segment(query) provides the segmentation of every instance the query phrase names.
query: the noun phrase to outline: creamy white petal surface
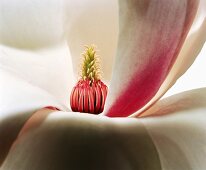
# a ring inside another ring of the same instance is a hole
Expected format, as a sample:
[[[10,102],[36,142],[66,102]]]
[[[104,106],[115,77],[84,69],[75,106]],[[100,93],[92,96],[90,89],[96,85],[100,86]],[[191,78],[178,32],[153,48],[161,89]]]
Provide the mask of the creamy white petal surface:
[[[36,51],[25,49],[27,50],[17,49],[6,46],[0,45],[0,68],[6,71],[11,72],[15,76],[23,81],[30,83],[31,86],[35,86],[45,91],[46,91],[52,95],[63,104],[68,106],[69,102],[69,94],[72,88],[73,84],[72,66],[69,51],[66,42],[59,44],[59,45],[42,49],[34,50]],[[9,97],[11,96],[4,96],[4,103]],[[0,81],[3,81],[2,77],[0,77]],[[15,89],[15,82],[13,86]]]
[[[73,85],[73,71],[69,48],[68,47],[65,34],[66,29],[65,20],[70,17],[66,15],[65,5],[66,1],[60,0],[61,1],[49,0],[44,1],[38,0],[23,0],[20,2],[16,0],[9,1],[3,0],[0,3],[0,64],[1,68],[14,72],[18,78],[20,77],[33,85],[45,90],[56,98],[65,105],[69,105],[69,94]]]
[[[190,90],[199,88],[206,87],[206,79],[203,78],[204,74],[206,71],[205,63],[206,61],[205,55],[206,53],[206,42],[196,60],[194,62],[184,75],[182,75],[174,85],[164,94],[163,98],[179,93]]]
[[[5,69],[1,67],[0,68],[0,125],[0,165],[5,157],[8,151],[18,134],[23,125],[34,112],[42,107],[50,105],[55,106],[63,110],[69,110],[64,105],[47,91],[35,85],[21,77],[15,70],[9,69]]]
[[[118,36],[118,0],[82,0],[71,0],[67,2],[67,7],[68,15],[71,16],[68,21],[69,25],[67,29],[67,37],[72,57],[75,75],[77,78],[80,70],[81,56],[84,49],[84,45],[89,45],[93,44],[97,46],[98,52],[100,56],[103,75],[103,79],[108,85],[111,78],[111,76],[114,57],[116,53],[116,49]]]
[[[18,48],[39,48],[46,47],[50,45],[54,45],[63,40],[64,30],[64,0],[55,1],[57,0],[43,0],[45,1],[37,0],[21,0],[23,1],[13,0],[8,1],[6,0],[1,0],[0,5],[0,43],[4,44]]]
[[[138,119],[111,119],[104,117],[86,114],[82,114],[69,112],[54,112],[47,115],[36,113],[27,123],[25,128],[12,147],[1,169],[2,170],[11,170],[15,169],[22,170],[55,170],[59,169],[64,170],[68,169],[75,170],[85,169],[92,170],[138,170],[136,169],[145,170],[160,170],[160,161],[155,147],[151,139],[143,125]]]
[[[149,111],[150,117],[140,119],[145,125],[153,140],[158,150],[163,170],[204,170],[206,166],[205,158],[206,156],[206,116],[205,118],[206,110],[206,88],[199,89],[193,90],[169,97],[158,102]]]
[[[33,169],[64,169],[71,168],[74,170],[88,167],[91,169],[124,169],[132,170],[141,169],[148,170],[152,169],[173,170],[204,170],[205,166],[205,160],[206,153],[205,149],[206,139],[205,125],[206,121],[204,113],[206,109],[206,89],[197,89],[199,90],[190,91],[165,99],[159,103],[154,111],[153,117],[139,118],[125,118],[123,119],[102,117],[91,115],[67,112],[55,112],[48,114],[37,113],[28,121],[23,130],[13,145],[2,167],[2,170],[11,170],[15,167],[22,170]]]
[[[14,0],[11,1],[3,0],[0,3],[0,95],[0,138],[1,162],[3,158],[25,122],[35,111],[47,105],[52,105],[60,108],[63,110],[68,111],[69,96],[72,86],[73,81],[72,66],[69,49],[67,43],[65,34],[64,11],[65,6],[63,1],[48,0],[44,1],[38,0],[24,0],[20,1]]]
[[[0,147],[0,170],[45,170],[68,169],[121,170],[152,170],[204,170],[206,166],[205,160],[206,154],[206,121],[205,117],[206,109],[206,89],[199,89],[181,94],[159,101],[151,107],[165,92],[190,66],[201,49],[206,37],[206,0],[200,0],[199,5],[196,0],[142,0],[119,0],[124,4],[120,11],[131,15],[127,18],[123,18],[126,22],[122,26],[126,29],[133,29],[134,24],[139,29],[142,22],[147,26],[142,28],[142,34],[138,44],[141,48],[137,50],[138,54],[147,54],[156,50],[156,46],[152,50],[147,48],[154,43],[161,32],[164,36],[161,43],[165,43],[175,37],[181,41],[181,35],[188,31],[184,27],[184,21],[191,22],[197,6],[197,13],[190,31],[175,62],[156,95],[147,105],[132,116],[136,116],[141,112],[144,118],[111,118],[70,112],[68,107],[70,91],[74,83],[72,62],[76,73],[77,71],[82,45],[94,43],[99,46],[105,80],[109,83],[118,37],[118,1],[104,0],[15,0],[0,0],[0,7]],[[137,49],[127,50],[136,45],[130,39],[136,39],[128,30],[129,36],[122,40],[124,48],[119,48],[120,59],[117,57],[112,84],[115,84],[109,100],[107,105],[108,109],[115,100],[110,100],[122,94],[118,88],[122,88],[128,81],[134,63],[125,53],[133,54]],[[60,108],[61,112],[33,114],[36,110],[48,105]],[[138,13],[137,22],[133,23],[128,20]],[[137,62],[142,63],[147,55],[139,55],[140,57]],[[172,30],[170,26],[174,26],[174,35],[170,36]],[[135,9],[131,4],[136,4],[139,10]],[[160,30],[165,26],[168,32]],[[168,26],[165,21],[165,15],[168,19]],[[156,35],[152,34],[156,27]],[[154,37],[151,41],[150,32]],[[129,98],[124,98],[125,104]],[[123,81],[120,76],[125,76]],[[132,3],[128,6],[127,1]],[[157,15],[153,15],[156,10]],[[149,59],[146,64],[150,64]],[[131,101],[135,103],[136,99]],[[158,17],[162,18],[161,22]]]

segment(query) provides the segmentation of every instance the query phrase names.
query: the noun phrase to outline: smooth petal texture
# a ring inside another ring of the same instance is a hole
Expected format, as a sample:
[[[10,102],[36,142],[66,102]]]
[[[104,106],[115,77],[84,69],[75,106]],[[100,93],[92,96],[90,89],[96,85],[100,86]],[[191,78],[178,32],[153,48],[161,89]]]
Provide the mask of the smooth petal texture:
[[[118,0],[82,0],[68,0],[67,3],[67,10],[70,17],[68,22],[69,24],[67,32],[68,42],[72,57],[75,75],[77,78],[80,70],[81,56],[84,49],[84,45],[89,45],[93,44],[97,45],[98,53],[100,56],[103,75],[103,79],[106,83],[110,82],[113,63],[113,61],[116,51],[118,35]]]
[[[17,0],[8,1],[6,0],[1,0],[0,5],[0,43],[17,48],[23,48],[30,49],[46,47],[52,45],[56,44],[63,40],[64,30],[64,0],[57,1],[53,0],[47,0],[43,1],[39,0],[23,0],[20,2]]]
[[[52,105],[67,111],[70,110],[67,108],[69,101],[69,92],[72,87],[72,69],[71,60],[68,47],[64,35],[64,6],[63,1],[48,0],[44,1],[38,0],[26,0],[18,1],[14,0],[10,1],[2,0],[0,3],[0,95],[0,162],[3,161],[10,147],[23,125],[32,114],[37,110],[48,105]]]
[[[0,3],[0,65],[4,67],[7,70],[11,70],[16,73],[16,75],[35,86],[45,90],[55,97],[65,105],[69,106],[69,94],[72,88],[73,80],[73,71],[70,53],[66,40],[65,32],[66,28],[65,23],[65,17],[69,22],[69,16],[66,15],[65,10],[65,1],[63,0],[58,1],[52,0],[45,0],[44,2],[40,0],[23,0],[20,2],[16,0],[9,1],[3,0]]]
[[[159,170],[161,169],[158,155],[153,143],[143,125],[136,119],[109,119],[105,117],[101,117],[87,114],[83,114],[68,112],[54,112],[49,114],[41,112],[34,115],[26,124],[12,147],[4,163],[1,168],[1,170],[48,170],[66,169],[77,170],[83,169],[96,170],[112,170],[116,169],[121,170],[135,170],[139,169],[150,170]]]
[[[206,156],[206,116],[206,88],[202,88],[185,92],[171,97],[166,98],[156,103],[150,111],[149,117],[140,119],[144,124],[152,138],[158,150],[160,157],[162,169],[167,170],[204,170],[206,166],[205,158]]]
[[[140,116],[145,116],[146,114],[144,111],[150,107],[152,107],[152,104],[159,100],[176,81],[179,77],[186,72],[189,67],[190,67],[201,50],[205,42],[206,38],[206,2],[205,0],[201,0],[199,6],[197,14],[193,24],[189,33],[185,41],[176,61],[168,75],[165,80],[156,94],[149,103],[148,103],[141,109],[134,113],[131,117]]]
[[[152,0],[142,1],[138,0],[126,1],[120,0],[120,31],[118,48],[115,63],[112,80],[108,97],[105,114],[112,117],[117,116],[127,116],[140,109],[152,99],[158,91],[161,85],[165,80],[177,58],[194,18],[198,8],[198,1],[194,0],[186,0],[180,1],[176,0],[170,1],[161,0],[161,1]]]
[[[62,110],[67,110],[67,108],[53,96],[46,91],[36,86],[35,86],[21,78],[18,73],[15,73],[14,70],[6,70],[0,66],[0,125],[0,164],[1,164],[9,150],[10,147],[17,136],[20,130],[24,124],[33,113],[37,110],[45,106],[51,105],[61,109]]]
[[[66,106],[69,106],[69,97],[73,82],[72,69],[71,59],[69,56],[69,51],[66,43],[62,43],[57,46],[49,48],[38,50],[32,51],[12,48],[7,46],[0,45],[0,66],[3,70],[11,72],[17,77],[22,80],[31,84],[32,86],[41,88],[43,91],[47,91],[49,93]],[[1,96],[4,97],[4,104],[9,96]],[[0,77],[0,81],[3,81],[2,77]]]

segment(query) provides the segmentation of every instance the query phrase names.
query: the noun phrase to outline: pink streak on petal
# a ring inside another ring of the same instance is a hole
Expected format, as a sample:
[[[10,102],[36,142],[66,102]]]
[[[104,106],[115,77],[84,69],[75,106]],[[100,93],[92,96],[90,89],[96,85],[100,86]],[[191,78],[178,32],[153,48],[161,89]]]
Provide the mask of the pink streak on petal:
[[[106,113],[107,116],[114,117],[125,117],[130,115],[140,109],[152,99],[157,92],[164,81],[175,61],[179,53],[195,16],[197,10],[198,2],[197,0],[182,0],[181,2],[177,0],[160,0],[158,1],[154,0],[146,1],[136,0],[126,1],[120,0],[120,32],[118,49],[112,82],[111,83],[111,90],[108,99],[109,107]],[[124,73],[125,69],[129,72]],[[121,5],[125,7],[121,9]]]

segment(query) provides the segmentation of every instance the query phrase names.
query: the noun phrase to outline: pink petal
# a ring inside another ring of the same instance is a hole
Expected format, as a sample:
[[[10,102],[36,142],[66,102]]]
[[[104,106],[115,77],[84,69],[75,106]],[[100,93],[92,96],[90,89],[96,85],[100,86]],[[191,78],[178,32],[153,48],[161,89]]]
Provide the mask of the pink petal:
[[[198,8],[199,0],[185,0],[181,1],[175,0],[171,1],[167,0],[161,0],[157,1],[153,0],[147,1],[136,0],[126,1],[121,0],[120,3],[120,31],[118,48],[111,85],[107,102],[107,106],[105,114],[112,117],[117,116],[123,117],[124,116],[128,116],[136,111],[140,109],[152,99],[158,91],[168,75],[174,64],[185,40]]]
[[[152,106],[157,100],[159,100],[176,81],[181,75],[183,75],[192,64],[204,45],[206,38],[206,1],[202,0],[201,0],[199,6],[198,11],[190,31],[176,60],[171,70],[167,76],[165,80],[156,94],[145,106],[133,114],[132,117],[135,116],[140,115],[138,116],[143,116],[147,114],[147,112],[143,112]]]

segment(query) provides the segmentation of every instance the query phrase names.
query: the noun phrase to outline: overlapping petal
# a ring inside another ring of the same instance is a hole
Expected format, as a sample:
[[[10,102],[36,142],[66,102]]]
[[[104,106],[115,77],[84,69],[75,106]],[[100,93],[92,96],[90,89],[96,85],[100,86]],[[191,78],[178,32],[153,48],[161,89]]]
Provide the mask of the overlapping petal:
[[[206,153],[203,149],[206,143],[205,125],[206,121],[204,114],[206,110],[206,90],[202,89],[185,93],[181,95],[162,100],[146,111],[148,107],[162,95],[189,66],[197,55],[205,39],[205,15],[199,12],[194,22],[192,29],[186,37],[197,9],[206,3],[201,0],[199,5],[197,0],[160,0],[130,1],[122,0],[120,11],[122,15],[118,53],[111,86],[112,90],[107,105],[107,115],[112,116],[126,116],[141,108],[138,113],[145,111],[143,116],[150,116],[149,118],[139,119],[109,119],[105,117],[67,112],[60,112],[47,115],[41,113],[35,115],[27,122],[19,136],[17,135],[24,124],[32,114],[34,110],[49,104],[57,106],[62,109],[67,109],[63,106],[67,91],[65,78],[61,79],[64,84],[64,90],[57,87],[63,87],[56,82],[52,85],[52,79],[48,79],[51,83],[48,89],[41,78],[31,77],[29,75],[40,75],[34,72],[22,74],[24,69],[20,67],[23,62],[27,64],[31,61],[21,56],[20,63],[11,62],[19,50],[8,50],[13,56],[8,59],[0,53],[0,61],[7,64],[0,66],[0,90],[1,94],[0,103],[0,163],[5,159],[2,170],[17,169],[26,170],[31,169],[63,169],[67,168],[78,169],[88,168],[93,169],[158,169],[162,168],[167,170],[200,169],[204,169]],[[109,59],[115,52],[116,33],[116,21],[111,23],[116,16],[116,1],[83,1],[71,1],[80,8],[69,8],[75,10],[82,10],[68,26],[68,41],[74,57],[79,56],[80,48],[83,44],[96,43],[101,49],[107,51],[103,55],[103,63],[110,71],[112,63]],[[5,34],[2,42],[6,45],[20,47],[29,50],[46,44],[50,42],[61,46],[63,51],[61,59],[59,66],[63,64],[66,59],[65,54],[65,41],[61,42],[64,31],[61,30],[62,22],[54,36],[47,31],[45,43],[41,36],[45,31],[36,37],[22,31],[18,36],[17,32],[21,27],[14,28],[14,39],[7,38],[9,34]],[[31,54],[32,58],[38,56],[51,57],[53,51],[46,47],[46,51],[36,50],[29,52],[19,52],[23,54]],[[104,7],[108,7],[113,14],[108,23],[109,13],[107,13],[107,19],[100,19],[105,15]],[[87,20],[92,24],[91,20],[96,23],[91,32],[86,29]],[[85,15],[98,5],[93,15],[101,9],[100,13],[90,19],[91,15]],[[38,67],[42,68],[40,62],[34,59],[34,66],[30,70],[34,70]],[[64,98],[60,103],[51,95],[56,88],[55,96],[59,99]],[[58,67],[53,66],[40,73],[51,73],[49,69]],[[26,10],[37,10],[38,2],[35,7]],[[84,35],[89,35],[81,39],[83,30],[85,30]],[[34,44],[24,43],[32,39]],[[106,77],[109,81],[110,75],[108,70]],[[152,101],[146,107],[142,108],[148,101]],[[47,24],[54,29],[56,24]],[[106,44],[113,36],[111,44]],[[56,19],[62,21],[62,15]],[[77,19],[84,14],[85,18]],[[25,65],[27,72],[30,67]],[[33,26],[28,25],[28,31]],[[55,62],[55,56],[50,64]],[[102,27],[108,25],[106,30]],[[72,15],[72,10],[67,13]],[[97,38],[94,43],[92,38]],[[76,64],[76,58],[72,58]],[[22,22],[28,21],[23,18]],[[53,14],[52,10],[47,12]],[[54,38],[47,40],[50,36]],[[109,6],[110,2],[114,5]],[[185,38],[186,42],[182,45]],[[62,70],[58,70],[60,74]],[[9,152],[8,157],[5,156]],[[85,26],[85,28],[78,27]]]
[[[0,67],[15,73],[17,77],[21,78],[35,86],[45,90],[62,102],[63,104],[68,105],[69,103],[69,94],[72,88],[73,78],[72,66],[69,49],[66,41],[65,32],[66,29],[64,21],[65,17],[69,18],[69,16],[65,16],[65,1],[61,1],[47,0],[43,1],[39,0],[33,1],[22,0],[21,2],[17,1],[10,1],[2,0],[0,3]],[[0,81],[2,81],[1,76]]]
[[[0,164],[2,163],[6,156],[11,146],[24,124],[35,111],[43,107],[48,105],[52,105],[62,109],[63,110],[68,109],[63,105],[53,96],[46,91],[26,81],[20,77],[18,73],[15,73],[11,70],[6,70],[1,67],[0,68],[0,125]]]
[[[111,85],[106,107],[107,111],[104,113],[108,116],[127,116],[142,108],[144,106],[155,96],[160,89],[162,84],[166,79],[169,73],[173,70],[175,65],[180,57],[183,65],[186,57],[185,53],[181,59],[179,54],[191,26],[193,22],[199,6],[199,1],[188,0],[180,1],[175,0],[171,1],[161,1],[149,0],[147,1],[120,1],[120,30],[119,41]],[[203,42],[202,37],[199,37],[203,31],[204,21],[204,17],[200,25],[196,29],[201,32],[198,32],[193,40],[188,44],[193,45],[198,42],[198,49],[195,54],[197,54]],[[172,82],[167,83],[167,88],[179,77],[181,73],[185,71],[189,64],[183,68],[185,69],[180,69],[181,65],[178,67],[177,76],[171,80]],[[192,55],[192,59],[197,55]],[[151,102],[147,107],[152,104]]]
[[[201,170],[205,169],[206,165],[205,161],[206,153],[205,147],[206,143],[206,127],[205,129],[206,120],[205,116],[206,112],[206,88],[201,88],[203,89],[198,89],[189,91],[176,95],[166,98],[158,102],[149,110],[147,112],[148,117],[146,118],[140,119],[145,125],[153,140],[157,148],[161,161],[162,169],[173,170],[173,169],[178,170],[195,169]]]
[[[111,119],[94,115],[68,112],[54,112],[46,115],[42,112],[38,112],[27,123],[12,147],[2,167],[2,170],[11,170],[15,169],[20,170],[50,170],[65,169],[78,170],[82,169],[99,170],[112,170],[116,169],[121,170],[134,170],[138,169],[143,170],[161,170],[160,161],[155,147],[151,139],[143,125],[139,120],[126,118],[124,119]]]
[[[204,88],[183,93],[163,100],[156,104],[156,106],[149,117],[133,119],[129,118],[121,119],[116,118],[112,119],[86,114],[82,114],[67,112],[63,112],[43,113],[46,111],[36,113],[25,125],[18,138],[13,145],[2,167],[3,170],[7,170],[15,168],[23,170],[31,169],[65,169],[63,168],[81,169],[87,167],[91,169],[147,169],[164,169],[169,170],[204,169],[205,165],[205,160],[206,153],[204,149],[206,141],[205,125],[206,121],[205,117],[206,105],[206,89]],[[32,153],[28,157],[28,152]]]
[[[151,100],[150,102],[146,104],[143,108],[136,112],[132,115],[130,116],[137,116],[146,115],[147,112],[143,112],[150,107],[152,107],[153,102],[154,103],[164,95],[167,91],[176,81],[179,77],[186,72],[189,67],[190,67],[201,50],[205,42],[206,38],[206,1],[201,0],[199,6],[196,17],[185,41],[179,55],[178,56],[171,70],[165,80],[156,94]]]

